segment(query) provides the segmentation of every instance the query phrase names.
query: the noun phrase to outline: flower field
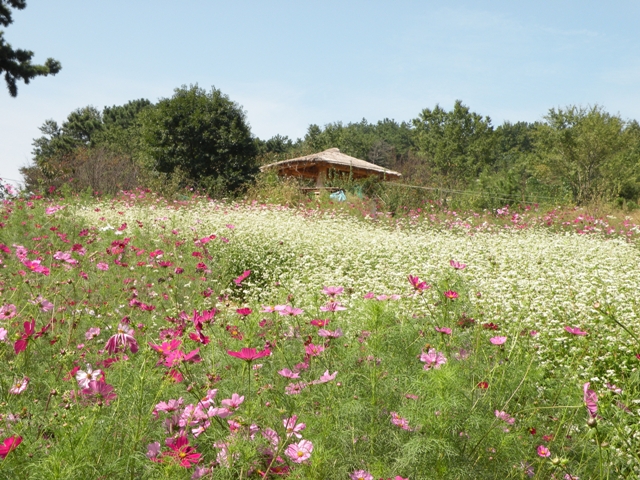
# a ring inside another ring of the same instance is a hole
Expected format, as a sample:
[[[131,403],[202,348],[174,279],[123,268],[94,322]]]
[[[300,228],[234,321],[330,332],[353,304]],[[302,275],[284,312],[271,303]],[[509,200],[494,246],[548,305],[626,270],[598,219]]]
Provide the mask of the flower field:
[[[594,221],[589,228],[557,229],[558,221],[528,221],[526,215],[498,212],[494,223],[472,216],[437,222],[427,214],[361,219],[340,211],[244,203],[222,203],[199,198],[171,202],[141,191],[106,201],[31,198],[4,200],[0,222],[0,352],[5,366],[0,377],[0,478],[68,479],[281,478],[315,479],[540,478],[637,478],[640,473],[640,318],[640,257],[632,224],[621,230]]]

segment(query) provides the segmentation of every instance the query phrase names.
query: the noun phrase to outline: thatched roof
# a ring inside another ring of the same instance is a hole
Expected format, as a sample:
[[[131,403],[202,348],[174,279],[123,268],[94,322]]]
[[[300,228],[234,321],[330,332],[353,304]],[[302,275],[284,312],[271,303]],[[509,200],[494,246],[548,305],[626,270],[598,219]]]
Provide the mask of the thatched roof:
[[[341,153],[338,148],[332,148],[321,152],[297,158],[281,161],[260,167],[261,171],[276,169],[280,175],[310,178],[317,178],[323,173],[330,169],[340,172],[347,172],[352,174],[353,178],[362,178],[375,175],[381,178],[395,179],[401,177],[400,173],[396,172],[351,156]]]

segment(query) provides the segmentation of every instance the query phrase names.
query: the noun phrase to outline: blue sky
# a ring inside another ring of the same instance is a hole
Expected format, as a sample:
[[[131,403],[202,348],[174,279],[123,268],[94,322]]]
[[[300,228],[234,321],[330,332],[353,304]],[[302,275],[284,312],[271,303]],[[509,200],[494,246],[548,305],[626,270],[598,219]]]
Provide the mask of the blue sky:
[[[207,89],[214,85],[245,109],[254,134],[264,139],[279,134],[302,138],[309,125],[390,118],[400,121],[415,118],[422,109],[438,104],[449,110],[457,98],[480,114],[490,116],[496,126],[505,121],[539,121],[551,107],[598,104],[626,119],[640,119],[640,2],[634,1],[508,1],[351,0],[297,1],[138,0],[98,2],[83,0],[28,0],[26,9],[14,14],[14,23],[5,29],[5,39],[15,47],[33,50],[38,64],[50,56],[62,62],[63,69],[56,77],[36,78],[29,85],[19,84],[18,98],[10,98],[3,85],[0,94],[0,177],[21,180],[17,168],[30,162],[33,139],[41,135],[38,129],[47,118],[62,122],[73,109],[89,105],[101,108],[140,98],[157,99],[170,97],[177,86],[195,84]]]

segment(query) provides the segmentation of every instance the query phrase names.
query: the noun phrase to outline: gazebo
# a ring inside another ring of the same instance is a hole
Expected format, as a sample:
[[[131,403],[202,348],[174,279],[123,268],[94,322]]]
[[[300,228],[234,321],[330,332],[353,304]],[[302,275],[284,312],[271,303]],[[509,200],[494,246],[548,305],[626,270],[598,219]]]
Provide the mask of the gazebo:
[[[260,171],[277,170],[278,175],[316,179],[315,189],[323,189],[328,170],[350,174],[354,179],[364,178],[374,176],[385,179],[396,179],[401,177],[400,173],[344,154],[337,148],[332,148],[321,152],[301,157],[277,162],[260,167]]]

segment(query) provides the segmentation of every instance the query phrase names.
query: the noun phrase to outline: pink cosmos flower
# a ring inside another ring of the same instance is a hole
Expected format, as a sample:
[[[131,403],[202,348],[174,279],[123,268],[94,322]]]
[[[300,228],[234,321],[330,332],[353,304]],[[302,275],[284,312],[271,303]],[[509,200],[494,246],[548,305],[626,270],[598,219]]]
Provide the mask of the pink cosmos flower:
[[[338,338],[343,336],[343,332],[341,328],[339,328],[334,331],[332,331],[324,329],[319,329],[318,331],[318,335],[325,338]]]
[[[154,344],[149,341],[149,346],[156,351],[160,353],[165,356],[179,348],[182,343],[182,341],[178,339],[173,339],[168,342],[164,342],[160,345]]]
[[[453,300],[459,298],[459,294],[457,292],[450,290],[447,291],[442,294],[448,299]]]
[[[28,269],[36,273],[41,273],[47,276],[50,274],[50,269],[42,265],[40,260],[33,260],[33,261],[25,259],[23,263]]]
[[[183,398],[181,396],[178,400],[171,399],[166,402],[162,401],[155,405],[153,412],[156,417],[158,412],[167,412],[167,413],[171,412],[176,411],[180,408],[183,403]]]
[[[162,364],[169,368],[175,367],[179,365],[183,362],[198,363],[202,361],[202,359],[199,355],[199,348],[197,348],[187,353],[186,353],[181,350],[176,350],[169,353],[165,356],[164,361],[160,360],[157,364]]]
[[[128,325],[124,323],[120,323],[117,328],[117,333],[108,339],[105,348],[111,355],[119,351],[126,351],[128,347],[132,353],[136,353],[139,349],[138,344],[133,335],[135,330],[130,329]]]
[[[420,280],[418,276],[414,276],[410,275],[408,277],[409,282],[411,283],[415,290],[420,292],[429,289],[430,287],[427,283],[421,280]]]
[[[320,311],[331,312],[341,311],[346,310],[346,307],[345,307],[338,302],[330,302],[325,305],[320,307]]]
[[[177,438],[170,438],[166,440],[166,444],[170,449],[170,451],[164,453],[163,455],[174,459],[180,465],[186,468],[190,468],[192,463],[198,463],[202,455],[196,452],[195,447],[189,446],[189,442],[186,436],[180,436]]]
[[[291,371],[290,369],[286,368],[277,372],[279,374],[284,377],[288,378],[293,379],[299,378],[299,374]]]
[[[397,412],[390,412],[392,425],[393,424],[405,430],[410,431],[412,430],[409,424],[407,419],[400,416],[399,416]]]
[[[241,309],[236,309],[236,313],[237,313],[240,315],[245,317],[251,314],[252,312],[253,311],[249,308],[239,308]]]
[[[575,327],[565,326],[564,329],[569,333],[574,334],[572,335],[584,336],[588,334],[588,332],[584,331],[582,331],[579,327]]]
[[[344,289],[343,287],[329,286],[325,286],[323,289],[323,293],[324,293],[329,296],[334,297],[339,295],[343,293]]]
[[[23,332],[19,340],[14,343],[14,350],[17,356],[21,352],[26,350],[29,341],[35,333],[35,320],[33,319],[29,322],[23,322]]]
[[[0,458],[5,459],[8,454],[19,446],[22,441],[22,436],[12,436],[3,440],[2,444],[0,444]]]
[[[289,305],[285,305],[284,308],[280,309],[275,309],[280,315],[285,316],[296,316],[301,314],[305,311],[299,308],[294,308]]]
[[[238,286],[240,286],[244,280],[250,276],[251,272],[251,270],[246,270],[239,276],[235,279],[234,278],[234,283]]]
[[[490,340],[491,343],[495,345],[501,345],[505,343],[507,339],[507,337],[505,336],[495,336],[497,337],[492,337]]]
[[[0,342],[6,342],[7,340],[8,331],[4,328],[0,328]]]
[[[434,327],[436,331],[442,333],[446,335],[451,335],[452,333],[452,332],[451,328],[443,327]]]
[[[549,457],[551,455],[550,450],[546,447],[542,445],[541,445],[537,447],[537,452],[538,456],[545,458]]]
[[[499,419],[504,421],[510,425],[513,425],[515,422],[515,418],[514,418],[509,415],[504,411],[501,411],[495,410],[495,416]]]
[[[607,383],[606,382],[606,387],[610,390],[617,394],[621,394],[622,393],[622,389],[613,384]]]
[[[210,418],[215,416],[221,418],[225,418],[231,415],[232,415],[232,411],[225,407],[210,407],[207,412],[207,416]]]
[[[242,348],[241,351],[232,351],[228,350],[227,353],[232,356],[246,361],[250,362],[259,358],[265,357],[270,355],[271,353],[270,349],[266,348],[264,350],[260,351],[253,348]]]
[[[423,362],[425,362],[424,369],[427,370],[431,368],[439,369],[441,365],[446,364],[447,360],[441,352],[437,352],[434,348],[430,348],[428,353],[422,353],[419,359]]]
[[[221,401],[221,405],[231,410],[234,410],[238,408],[244,401],[245,397],[244,396],[240,396],[236,393],[233,393],[231,399],[225,399]]]
[[[583,399],[588,411],[591,418],[595,418],[597,415],[597,403],[598,399],[595,391],[589,389],[590,383],[588,382],[583,385]]]
[[[365,299],[371,299],[375,298],[375,296],[374,292],[368,292],[362,297]]]
[[[105,405],[110,405],[108,404],[118,396],[113,392],[114,387],[103,382],[93,380],[89,382],[86,388],[82,389],[81,392],[86,398],[93,401],[97,403],[104,402]]]
[[[9,393],[12,394],[16,395],[20,394],[25,391],[28,385],[30,379],[24,376],[22,380],[17,382],[9,389]]]
[[[299,432],[303,431],[306,427],[306,424],[302,423],[297,423],[298,417],[297,415],[292,415],[292,417],[283,420],[283,424],[286,431],[287,437],[288,438],[295,435],[298,439],[303,438]]]
[[[323,327],[330,323],[330,319],[315,319],[311,321],[310,324],[317,327]]]
[[[350,480],[374,480],[374,479],[373,475],[368,472],[364,470],[358,470],[353,472],[350,476]]]
[[[3,305],[0,309],[0,320],[7,320],[13,318],[17,315],[17,309],[15,305],[13,304],[9,304],[7,305]]]
[[[326,370],[322,376],[317,380],[316,380],[310,383],[315,384],[321,384],[326,383],[335,379],[338,372],[336,371],[332,374],[330,376],[329,371],[330,370]]]
[[[65,206],[55,205],[57,206],[47,207],[45,210],[45,214],[47,215],[51,215],[64,208],[65,208]]]
[[[40,295],[35,299],[35,300],[30,302],[32,303],[39,306],[41,310],[41,311],[46,312],[53,310],[54,306],[53,304]]]
[[[155,460],[160,455],[161,451],[161,446],[159,442],[154,442],[152,443],[147,445],[147,451],[146,456],[151,460]]]
[[[107,271],[109,269],[109,265],[108,264],[103,262],[100,262],[96,264],[96,268],[103,271]]]
[[[102,371],[98,369],[99,370],[93,370],[90,364],[86,364],[86,371],[80,370],[77,371],[75,377],[81,389],[88,388],[90,381],[98,381],[102,375]]]
[[[267,428],[262,431],[262,436],[268,440],[274,448],[277,448],[279,444],[280,440],[280,439],[276,431],[270,428]]]
[[[288,395],[296,395],[300,393],[303,389],[307,387],[307,384],[303,382],[298,382],[296,383],[291,383],[285,387],[285,393]]]
[[[310,356],[317,356],[325,350],[325,347],[321,345],[315,345],[311,343],[305,346],[305,353]]]
[[[453,260],[450,260],[450,266],[454,268],[455,269],[461,270],[465,268],[466,268],[467,265]]]
[[[305,440],[301,440],[300,442],[291,444],[286,448],[285,453],[294,463],[301,463],[310,458],[311,454],[313,450],[313,445],[311,441]]]
[[[85,334],[85,338],[86,340],[90,340],[94,338],[95,337],[100,335],[101,331],[99,327],[90,327]]]

